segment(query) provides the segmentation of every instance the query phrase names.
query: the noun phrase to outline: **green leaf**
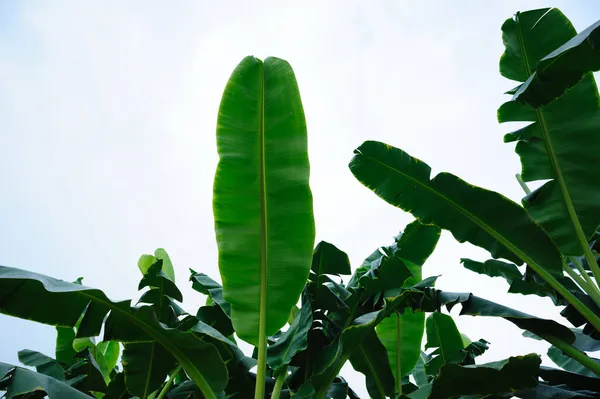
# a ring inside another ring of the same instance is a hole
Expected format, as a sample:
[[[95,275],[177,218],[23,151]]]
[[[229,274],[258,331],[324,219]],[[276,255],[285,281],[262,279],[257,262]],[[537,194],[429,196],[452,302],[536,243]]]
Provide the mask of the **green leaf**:
[[[442,306],[446,306],[449,311],[456,305],[460,303],[462,307],[460,315],[484,316],[493,317],[501,317],[511,322],[521,328],[529,331],[540,336],[553,337],[570,344],[575,341],[575,334],[568,328],[560,324],[553,320],[539,318],[507,307],[473,295],[469,293],[451,293],[428,289],[426,296],[420,304],[421,309],[425,311],[433,311]]]
[[[147,271],[157,260],[153,255],[145,254],[143,255],[142,255],[138,261],[138,267],[143,275],[145,275]]]
[[[192,288],[197,291],[207,296],[219,306],[220,306],[228,317],[230,316],[231,312],[229,303],[223,299],[223,291],[222,286],[205,274],[196,272],[190,269],[191,274],[190,279],[192,282]]]
[[[412,374],[417,385],[417,386],[421,387],[429,383],[426,371],[425,370],[425,365],[429,360],[429,356],[421,351],[419,357],[415,366],[412,371]]]
[[[555,304],[566,304],[563,298],[551,287],[543,281],[539,282],[534,279],[526,279],[515,264],[494,260],[487,260],[484,263],[462,258],[461,262],[465,268],[474,272],[492,277],[501,277],[505,279],[510,286],[508,292],[526,295],[537,295],[543,297],[550,297]],[[574,283],[569,279],[565,277],[557,279],[564,284]]]
[[[502,257],[520,264],[524,262],[558,276],[562,274],[562,268],[560,256],[554,244],[540,227],[531,221],[526,211],[521,207],[499,194],[473,186],[448,173],[440,173],[434,179],[430,178],[431,169],[428,165],[410,156],[401,150],[379,142],[367,141],[358,148],[350,164],[351,171],[359,181],[388,203],[410,212],[423,224],[435,224],[441,228],[450,230],[456,239],[460,242],[468,241],[489,251],[493,257]]]
[[[92,355],[89,346],[84,349],[75,356],[76,359],[80,359],[69,368],[66,373],[69,381],[76,380],[77,382],[72,385],[81,391],[90,393],[93,392],[105,392],[107,387],[106,381],[98,364]]]
[[[205,395],[210,395],[210,389],[217,392],[222,391],[227,383],[227,372],[223,361],[216,348],[202,339],[206,334],[195,326],[193,331],[186,332],[164,327],[158,321],[152,307],[130,308],[130,301],[113,302],[100,290],[59,280],[46,276],[14,268],[0,266],[0,312],[9,315],[56,326],[74,326],[85,310],[84,321],[89,311],[94,310],[94,316],[90,318],[90,330],[99,332],[107,314],[104,340],[112,340],[124,342],[150,342],[155,341],[176,357],[190,376],[201,388]]]
[[[27,366],[35,367],[37,372],[42,374],[47,375],[60,381],[65,381],[65,374],[63,369],[56,360],[39,352],[25,349],[18,352],[18,358],[21,363]]]
[[[117,373],[112,379],[109,384],[105,395],[103,399],[128,399],[132,397],[127,390],[125,383],[125,378],[124,373]]]
[[[141,398],[145,398],[160,387],[164,382],[169,372],[176,367],[177,361],[174,356],[161,346],[155,343],[130,343],[124,345],[123,358],[123,364],[127,389],[130,393]]]
[[[213,206],[224,298],[231,304],[231,317],[238,336],[251,344],[258,345],[260,330],[265,335],[272,335],[286,323],[291,308],[296,304],[308,277],[315,235],[311,192],[309,186],[309,168],[306,125],[297,83],[292,69],[286,61],[268,57],[264,62],[250,56],[244,58],[232,74],[222,97],[217,125],[217,148],[220,159],[215,176]]]
[[[293,358],[297,353],[306,349],[308,342],[308,334],[313,322],[312,309],[309,301],[306,301],[297,314],[289,329],[273,344],[268,347],[267,356],[267,361],[270,367],[276,371],[290,364]]]
[[[165,295],[180,302],[183,300],[182,294],[175,284],[163,270],[163,261],[159,259],[152,265],[148,269],[141,280],[138,286],[138,291],[146,287],[155,288],[161,292],[161,295]]]
[[[433,252],[439,239],[441,232],[437,226],[421,224],[417,219],[406,226],[406,228],[396,238],[396,242],[393,246],[395,256],[414,265],[423,266],[426,261]],[[412,285],[422,278],[417,276],[414,282],[407,282]],[[415,273],[409,263],[409,268]]]
[[[162,260],[162,270],[168,277],[172,282],[175,282],[175,277],[174,268],[171,260],[169,256],[166,251],[162,248],[155,249],[154,255],[156,259]]]
[[[350,262],[347,254],[334,245],[324,241],[321,241],[316,247],[314,251],[310,270],[318,276],[327,274],[330,275],[347,275],[351,274]]]
[[[535,388],[517,392],[519,398],[524,399],[596,399],[600,397],[599,393],[588,390],[584,391],[571,389],[565,385],[555,386],[542,383],[538,383]]]
[[[426,327],[427,341],[425,349],[433,348],[437,349],[433,352],[433,356],[426,365],[427,374],[432,375],[436,375],[441,366],[451,363],[461,363],[465,358],[463,340],[451,316],[436,312],[430,315],[426,321]]]
[[[523,181],[549,180],[523,200],[524,206],[536,221],[549,233],[564,255],[579,255],[584,253],[583,245],[594,233],[600,224],[600,187],[597,183],[597,177],[600,170],[600,142],[597,138],[597,133],[600,129],[600,101],[596,84],[592,75],[588,74],[562,96],[547,105],[537,109],[514,101],[503,104],[498,111],[498,122],[532,122],[529,125],[505,136],[507,142],[517,141],[516,151],[521,159]],[[502,28],[506,50],[500,61],[500,72],[507,78],[523,82],[531,76],[538,61],[573,37],[576,32],[569,20],[556,8],[517,13],[514,19],[507,20]]]
[[[540,378],[552,385],[559,385],[563,384],[573,389],[584,390],[597,390],[599,381],[597,376],[591,377],[586,376],[572,372],[563,370],[546,367],[542,366],[540,370]]]
[[[537,355],[532,354],[524,356],[512,357],[504,361],[476,366],[462,366],[450,363],[443,366],[437,376],[433,381],[429,399],[445,399],[457,397],[464,395],[486,395],[497,394],[535,387],[537,382],[541,360]]]
[[[234,332],[231,320],[225,313],[222,308],[215,303],[211,305],[199,307],[196,317],[201,321],[211,326],[217,330],[221,333],[226,336],[231,336]]]
[[[406,309],[402,314],[394,313],[380,323],[376,329],[377,334],[386,349],[392,371],[396,384],[396,391],[400,392],[403,377],[409,374],[415,366],[420,356],[421,343],[425,326],[425,314],[421,312],[415,312]],[[435,248],[440,236],[440,229],[434,226],[427,226],[413,220],[396,239],[396,243],[387,249],[393,251],[394,256],[403,260],[408,268],[412,275],[403,283],[407,286],[412,286],[422,280],[422,266]],[[385,295],[389,296],[390,292]]]
[[[151,266],[155,264],[157,261],[161,261],[161,270],[170,281],[175,282],[174,268],[169,256],[165,250],[161,248],[155,249],[154,255],[146,254],[141,256],[138,262],[138,267],[144,276],[147,273]]]
[[[365,339],[367,339],[369,334],[373,334],[378,324],[391,314],[395,312],[412,306],[416,306],[423,298],[423,292],[406,290],[396,297],[384,298],[384,305],[382,309],[372,312],[364,314],[352,321],[331,344],[323,349],[320,354],[312,381],[313,385],[319,392],[323,392],[337,374],[339,370],[345,362],[360,346]],[[391,380],[393,390],[393,376],[390,371]],[[387,361],[384,366],[389,367]]]
[[[600,70],[600,20],[590,26],[544,57],[536,64],[535,71],[516,93],[513,100],[525,102],[534,107],[545,105],[561,95],[567,90],[579,82],[586,73]]]
[[[116,367],[120,354],[120,346],[118,342],[114,341],[103,341],[97,344],[97,349],[102,355],[104,359],[106,370],[102,370],[104,375],[109,375],[112,370]]]
[[[364,375],[366,379],[366,386],[370,396],[373,398],[385,399],[385,397],[391,395],[394,390],[394,377],[390,368],[389,362],[386,350],[376,334],[372,332],[364,337],[357,349],[353,351],[349,359],[354,369]]]
[[[555,364],[564,369],[571,372],[590,377],[598,377],[596,374],[586,368],[578,362],[565,354],[559,349],[553,346],[548,349],[547,355]],[[590,358],[595,362],[600,364],[600,359]],[[598,379],[598,384],[600,384],[600,379]]]
[[[349,310],[347,305],[344,300],[350,295],[345,288],[327,276],[327,274],[333,275],[346,274],[350,274],[350,269],[349,260],[347,254],[332,244],[322,241],[317,246],[314,251],[311,266],[311,271],[309,275],[309,283],[306,290],[314,310],[321,309],[336,312],[341,311],[345,312]]]
[[[65,383],[46,375],[4,363],[0,363],[0,380],[0,391],[5,390],[7,399],[28,397],[43,397],[42,393],[46,393],[49,399],[88,399],[91,397],[73,388]]]
[[[376,330],[379,338],[387,350],[387,354],[397,387],[402,378],[410,373],[416,365],[420,355],[420,351],[421,343],[424,331],[425,313],[411,310],[407,310],[402,314],[394,313],[384,320],[378,325]]]
[[[408,279],[415,277],[405,262],[395,256],[382,255],[381,257],[372,263],[370,269],[360,277],[359,284],[364,287],[368,296],[374,295],[380,292],[396,288],[400,288],[406,283]]]
[[[73,344],[76,334],[75,330],[71,327],[62,327],[58,326],[56,329],[57,333],[55,355],[57,361],[64,366],[67,367],[72,366],[76,352],[74,348],[73,349]]]

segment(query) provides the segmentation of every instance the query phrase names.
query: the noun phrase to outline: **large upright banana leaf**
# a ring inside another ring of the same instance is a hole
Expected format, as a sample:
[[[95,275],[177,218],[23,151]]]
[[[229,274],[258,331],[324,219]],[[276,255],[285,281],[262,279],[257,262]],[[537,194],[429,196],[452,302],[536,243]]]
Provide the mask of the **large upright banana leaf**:
[[[600,183],[598,179],[600,167],[600,101],[595,81],[589,72],[575,85],[556,100],[537,109],[515,101],[510,101],[502,105],[498,111],[499,122],[532,122],[529,125],[505,136],[507,142],[517,141],[516,152],[520,155],[522,166],[522,176],[525,181],[550,180],[524,199],[524,205],[535,220],[545,228],[565,255],[581,255],[588,240],[600,226]],[[501,75],[523,83],[531,76],[540,60],[576,35],[576,31],[566,17],[557,9],[552,8],[517,13],[514,19],[507,19],[502,28],[506,50],[500,61]]]
[[[272,335],[287,322],[291,309],[297,302],[309,274],[315,233],[312,206],[312,196],[309,186],[309,162],[307,152],[307,134],[303,109],[293,70],[285,60],[267,57],[264,62],[251,56],[243,59],[232,74],[224,92],[219,111],[217,131],[217,146],[220,159],[215,176],[213,204],[224,299],[231,304],[231,318],[238,336],[248,342],[258,346],[260,336]]]

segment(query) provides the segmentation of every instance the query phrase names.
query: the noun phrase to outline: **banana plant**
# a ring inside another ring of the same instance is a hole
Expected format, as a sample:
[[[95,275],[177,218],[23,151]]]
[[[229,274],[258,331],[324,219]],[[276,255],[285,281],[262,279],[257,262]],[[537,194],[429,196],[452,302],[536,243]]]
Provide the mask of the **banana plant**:
[[[505,136],[504,142],[517,142],[516,151],[521,159],[522,173],[516,177],[527,193],[521,204],[515,203],[498,193],[473,186],[451,174],[441,173],[433,177],[427,164],[390,145],[369,140],[357,148],[349,166],[352,173],[364,185],[385,201],[410,213],[421,222],[449,230],[459,242],[467,241],[488,251],[494,259],[483,262],[463,259],[463,266],[478,273],[506,279],[512,293],[550,297],[556,306],[565,306],[561,313],[576,329],[539,328],[525,316],[502,316],[539,339],[544,339],[552,345],[548,356],[576,378],[592,378],[580,384],[569,382],[563,371],[543,371],[538,385],[522,393],[526,397],[554,397],[571,389],[574,395],[588,395],[584,387],[593,386],[596,394],[600,385],[600,362],[586,354],[600,340],[600,300],[597,238],[600,225],[600,183],[597,178],[600,171],[600,100],[592,72],[600,68],[598,48],[599,22],[577,35],[570,21],[558,10],[553,8],[520,12],[502,24],[503,39],[506,49],[500,60],[500,74],[521,84],[507,92],[514,97],[498,109],[498,122],[530,122],[526,126]],[[463,303],[463,314],[471,314],[473,305],[462,301],[465,297],[456,294],[450,303]],[[474,301],[488,310],[473,314],[495,316],[488,305]],[[525,182],[546,181],[532,192]],[[552,388],[559,380],[568,385],[559,389]],[[433,389],[428,389],[425,397],[437,397]]]
[[[286,61],[271,57],[263,61],[251,56],[243,59],[231,75],[222,97],[217,124],[217,145],[219,160],[215,176],[213,202],[216,235],[219,252],[219,267],[223,284],[223,298],[231,305],[231,320],[237,335],[247,342],[258,347],[256,398],[263,398],[267,355],[267,338],[286,324],[291,310],[297,303],[309,274],[315,233],[311,191],[309,185],[309,167],[306,124],[298,87],[292,68]]]

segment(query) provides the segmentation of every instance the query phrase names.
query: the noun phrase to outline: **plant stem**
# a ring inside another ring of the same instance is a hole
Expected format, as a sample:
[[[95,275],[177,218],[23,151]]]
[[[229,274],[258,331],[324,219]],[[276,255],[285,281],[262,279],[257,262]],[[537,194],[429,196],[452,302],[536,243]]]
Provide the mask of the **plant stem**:
[[[329,371],[329,374],[326,379],[327,383],[323,385],[323,386],[316,394],[315,399],[325,399],[325,395],[327,394],[329,388],[345,363],[349,359],[350,354],[344,354],[338,361],[336,365]]]
[[[217,399],[216,395],[202,374],[192,365],[188,369],[182,362],[182,365],[186,371],[188,375],[196,384],[206,399]]]
[[[267,337],[265,333],[260,334],[260,338],[258,350],[257,369],[257,373],[255,391],[255,399],[264,399],[265,386],[266,368],[266,361]],[[261,324],[261,331],[263,326]]]
[[[287,375],[287,366],[285,366],[278,374],[274,388],[272,392],[271,399],[279,399],[280,395],[285,379]]]
[[[573,257],[568,257],[577,268],[586,281],[596,289],[599,295],[600,295],[600,291],[595,283],[588,274],[586,270],[584,269],[582,264],[577,257],[571,256]]]
[[[545,340],[553,345],[559,349],[565,354],[578,362],[589,370],[596,374],[600,377],[600,363],[596,362],[584,353],[574,348],[570,345],[563,341],[554,337],[544,336],[540,336]]]
[[[574,307],[597,329],[600,331],[600,318],[578,299],[572,294],[559,282],[549,273],[544,269],[536,265],[530,264],[530,267],[537,273],[568,301]],[[531,192],[531,191],[521,177],[520,174],[516,174],[516,178],[519,183],[528,196]],[[581,226],[577,220],[573,222],[577,231],[577,225],[582,234]],[[592,253],[586,241],[583,249],[587,248],[588,252]],[[595,292],[596,287],[592,284],[590,291]],[[579,263],[574,262],[578,268],[584,269]],[[583,286],[582,288],[593,298],[593,295],[588,292]],[[563,268],[571,268],[563,263],[563,264]],[[570,271],[567,269],[567,273],[571,275]],[[598,269],[598,267],[594,259],[594,263]],[[600,299],[600,295],[598,295],[598,299]],[[587,273],[584,273],[588,278]],[[588,258],[588,263],[590,262]]]
[[[397,349],[396,358],[396,382],[397,386],[396,389],[398,394],[402,397],[402,387],[401,364],[401,320],[400,313],[396,312],[397,325],[396,326],[396,351]]]
[[[585,292],[593,299],[596,304],[600,306],[600,294],[598,294],[597,290],[593,285],[591,286],[580,276],[571,268],[567,265],[563,263],[563,268],[569,275],[583,290]]]
[[[526,194],[527,195],[531,194],[531,191],[524,181],[523,181],[521,176],[520,174],[516,174],[515,176],[518,182],[523,190]]]
[[[180,364],[175,370],[171,373],[167,382],[162,389],[156,399],[163,399],[164,397],[167,393],[173,383],[176,376],[180,371],[183,368]]]
[[[598,330],[600,331],[600,318],[582,302],[577,298],[547,271],[542,267],[530,261],[529,266],[537,273],[553,288],[567,300],[584,318]]]

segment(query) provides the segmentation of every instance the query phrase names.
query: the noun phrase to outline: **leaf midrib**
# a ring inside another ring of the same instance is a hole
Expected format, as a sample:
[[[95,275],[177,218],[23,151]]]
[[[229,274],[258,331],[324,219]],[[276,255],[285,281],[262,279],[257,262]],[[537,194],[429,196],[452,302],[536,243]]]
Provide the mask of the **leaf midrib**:
[[[260,182],[261,186],[260,190],[261,210],[261,281],[260,304],[260,317],[259,335],[266,335],[266,321],[267,299],[267,232],[267,198],[265,149],[264,102],[265,100],[264,63],[261,75],[260,124]]]
[[[360,349],[361,355],[362,355],[374,381],[378,392],[380,396],[384,399],[385,397],[385,392],[378,374],[374,368],[372,363],[368,357],[366,353],[362,344],[360,345]]]
[[[508,249],[528,264],[541,268],[537,263],[507,239],[504,236],[460,205],[430,186],[419,180],[401,171],[386,163],[380,161],[374,157],[366,156],[361,151],[360,155],[389,169],[403,176],[407,179],[415,183],[425,190],[442,199],[448,203],[462,214],[468,218],[491,236],[499,241]],[[428,181],[431,183],[432,179]]]
[[[402,386],[401,363],[401,358],[402,360],[401,351],[401,324],[400,313],[396,311],[396,338],[397,342],[396,347],[396,369],[397,375],[396,379],[397,387],[397,393],[402,395]]]
[[[539,125],[542,132],[548,156],[554,172],[556,181],[559,185],[568,214],[577,236],[578,240],[583,247],[582,250],[585,252],[587,244],[587,240],[584,233],[573,205],[571,197],[563,176],[562,171],[559,166],[559,161],[554,150],[549,133],[548,127],[545,119],[544,112],[539,108],[535,108],[536,113]],[[523,57],[524,64],[527,76],[531,76],[532,70],[526,50],[522,28],[520,21],[517,18],[518,33],[519,43]]]

